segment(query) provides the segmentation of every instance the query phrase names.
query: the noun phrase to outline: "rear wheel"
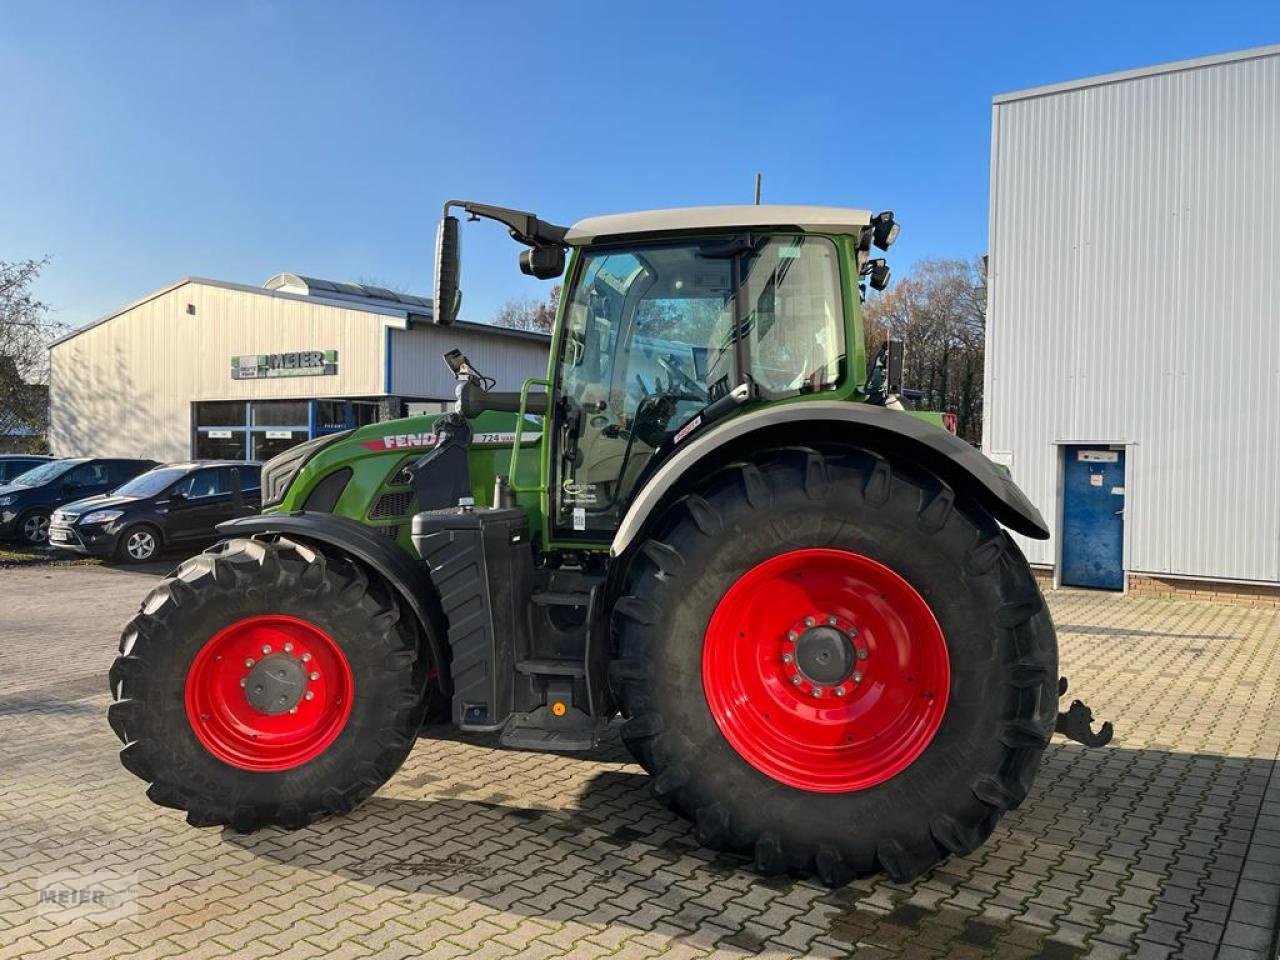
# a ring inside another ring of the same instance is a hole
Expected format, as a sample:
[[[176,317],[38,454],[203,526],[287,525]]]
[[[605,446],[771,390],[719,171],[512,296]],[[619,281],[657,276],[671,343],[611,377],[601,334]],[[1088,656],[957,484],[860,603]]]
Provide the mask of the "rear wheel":
[[[243,832],[269,823],[298,828],[325,814],[349,812],[395,773],[412,747],[426,707],[427,657],[421,653],[415,624],[403,617],[395,598],[383,583],[344,557],[327,557],[314,548],[286,541],[232,540],[186,561],[151,593],[125,631],[111,675],[110,724],[125,745],[120,755],[124,767],[151,784],[147,795],[157,803],[186,811],[193,825],[229,824]]]
[[[985,514],[964,504],[937,478],[867,452],[796,449],[765,454],[756,465],[734,465],[665,513],[628,572],[626,594],[615,606],[614,689],[628,717],[622,737],[652,776],[655,796],[696,823],[697,839],[714,847],[748,853],[762,872],[803,871],[834,885],[881,868],[900,881],[917,875],[950,853],[968,854],[987,838],[1000,814],[1025,798],[1056,719],[1056,645],[1051,620],[1027,564],[1009,537]]]

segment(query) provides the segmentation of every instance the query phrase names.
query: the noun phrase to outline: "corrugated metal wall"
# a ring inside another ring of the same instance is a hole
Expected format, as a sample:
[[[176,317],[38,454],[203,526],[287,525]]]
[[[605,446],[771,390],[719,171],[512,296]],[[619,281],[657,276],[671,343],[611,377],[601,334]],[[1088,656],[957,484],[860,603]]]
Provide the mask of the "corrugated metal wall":
[[[1280,581],[1280,420],[1280,48],[1264,55],[1047,93],[997,98],[993,113],[985,450],[1010,465],[1015,478],[1057,530],[1059,501],[1058,444],[1071,441],[1127,443],[1126,566],[1130,571],[1242,580]],[[1054,564],[1057,544],[1020,540],[1033,563]]]
[[[518,391],[527,377],[544,377],[547,371],[549,342],[531,338],[516,337],[460,326],[439,327],[429,323],[417,323],[411,331],[391,330],[392,361],[391,366],[391,393],[403,396],[442,399],[453,398],[456,382],[441,357],[451,349],[458,348],[486,375],[497,380],[495,390]]]

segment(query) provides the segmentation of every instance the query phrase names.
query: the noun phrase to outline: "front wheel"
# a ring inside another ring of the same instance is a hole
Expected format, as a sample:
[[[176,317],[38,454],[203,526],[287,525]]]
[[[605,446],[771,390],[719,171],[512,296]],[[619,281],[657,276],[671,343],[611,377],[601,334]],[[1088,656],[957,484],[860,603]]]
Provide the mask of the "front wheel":
[[[189,823],[199,826],[228,824],[244,832],[268,824],[299,828],[326,814],[348,812],[390,778],[406,758],[424,716],[428,658],[421,651],[416,631],[385,584],[348,559],[282,539],[226,541],[187,561],[152,591],[124,632],[109,681],[114,698],[107,718],[122,742],[121,763],[151,785],[147,795],[156,803],[187,811]]]
[[[881,869],[900,881],[916,876],[950,853],[967,854],[988,838],[999,816],[1025,798],[1056,720],[1056,643],[1050,617],[1027,564],[1009,537],[986,515],[927,473],[866,451],[790,449],[725,469],[703,490],[670,507],[634,560],[614,615],[618,649],[611,679],[628,720],[622,737],[652,776],[655,796],[694,821],[700,843],[750,854],[760,872],[810,871],[832,885]]]

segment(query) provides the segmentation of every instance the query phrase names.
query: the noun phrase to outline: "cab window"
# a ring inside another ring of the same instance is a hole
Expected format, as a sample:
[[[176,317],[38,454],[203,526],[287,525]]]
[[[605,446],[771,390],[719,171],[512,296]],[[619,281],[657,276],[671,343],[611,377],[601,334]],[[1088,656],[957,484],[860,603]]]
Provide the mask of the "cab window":
[[[846,361],[837,252],[831,239],[808,235],[721,236],[622,248],[602,248],[583,256],[566,304],[566,322],[558,360],[558,392],[564,399],[557,413],[557,494],[554,517],[561,534],[611,533],[654,454],[711,403],[750,379],[765,400],[830,389],[838,384]]]

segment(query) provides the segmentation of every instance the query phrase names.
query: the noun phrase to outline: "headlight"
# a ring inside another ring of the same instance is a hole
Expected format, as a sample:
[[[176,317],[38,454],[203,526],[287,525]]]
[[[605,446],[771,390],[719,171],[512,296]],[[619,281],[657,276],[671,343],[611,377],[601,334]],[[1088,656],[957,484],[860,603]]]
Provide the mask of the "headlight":
[[[90,513],[82,517],[80,522],[84,524],[103,524],[108,523],[118,518],[123,515],[123,511],[119,510],[103,510]]]
[[[0,506],[8,506],[14,503],[17,498],[15,495],[6,495],[4,496],[0,496]]]

